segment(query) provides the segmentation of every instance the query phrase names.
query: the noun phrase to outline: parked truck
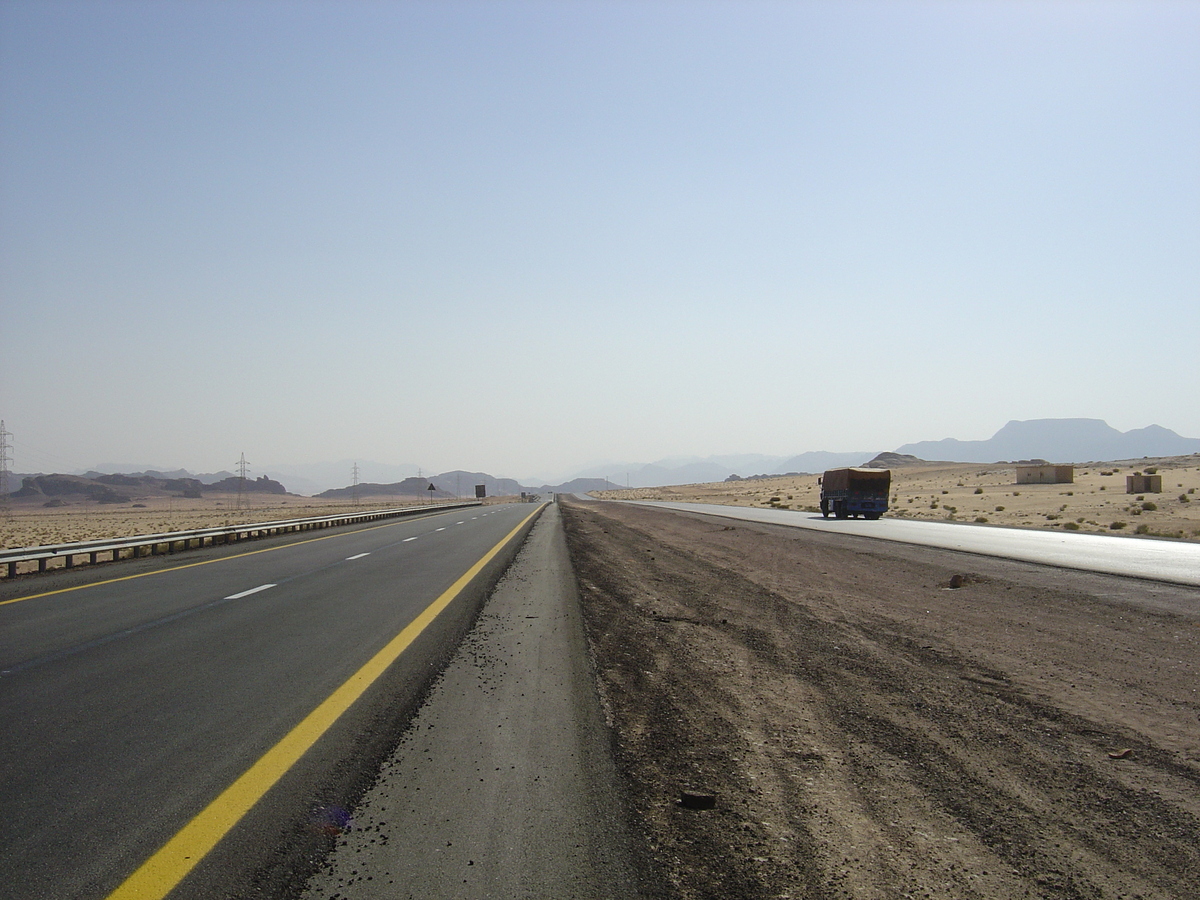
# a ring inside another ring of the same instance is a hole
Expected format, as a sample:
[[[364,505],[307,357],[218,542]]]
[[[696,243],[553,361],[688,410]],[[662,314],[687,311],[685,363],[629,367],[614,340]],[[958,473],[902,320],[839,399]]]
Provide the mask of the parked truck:
[[[877,519],[887,510],[891,479],[890,470],[860,467],[828,470],[819,478],[820,492],[820,510],[825,518],[832,513],[840,519],[861,515],[868,519]]]

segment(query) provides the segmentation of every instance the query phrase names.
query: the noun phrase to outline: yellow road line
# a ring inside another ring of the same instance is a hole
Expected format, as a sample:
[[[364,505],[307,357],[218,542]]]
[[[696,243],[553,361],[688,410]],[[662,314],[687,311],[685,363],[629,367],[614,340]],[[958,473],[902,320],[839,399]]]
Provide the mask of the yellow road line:
[[[419,517],[372,525],[349,532],[342,532],[292,542],[272,547],[255,550],[223,557],[175,566],[163,569],[89,583],[0,601],[1,606],[54,595],[135,579],[174,572],[189,568],[227,561],[298,546],[305,544],[354,534],[383,527],[389,527],[407,522],[416,521],[427,517]]]
[[[543,507],[539,506],[469,569],[382,649],[142,865],[111,895],[108,900],[156,900],[164,898],[336,721],[400,656],[438,615],[458,596],[467,585]]]

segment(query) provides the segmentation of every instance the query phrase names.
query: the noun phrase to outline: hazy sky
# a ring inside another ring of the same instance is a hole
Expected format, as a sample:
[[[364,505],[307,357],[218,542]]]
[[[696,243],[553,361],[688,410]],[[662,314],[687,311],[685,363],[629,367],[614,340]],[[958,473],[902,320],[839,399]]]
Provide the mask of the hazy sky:
[[[353,458],[518,477],[552,476],[601,460],[649,461],[669,455],[890,449],[915,440],[987,438],[1009,419],[1096,416],[1123,430],[1155,423],[1200,437],[1200,2],[829,2],[80,2],[0,2],[0,416],[13,436],[13,471],[61,471],[119,460],[207,470],[232,469],[241,453],[260,466]]]

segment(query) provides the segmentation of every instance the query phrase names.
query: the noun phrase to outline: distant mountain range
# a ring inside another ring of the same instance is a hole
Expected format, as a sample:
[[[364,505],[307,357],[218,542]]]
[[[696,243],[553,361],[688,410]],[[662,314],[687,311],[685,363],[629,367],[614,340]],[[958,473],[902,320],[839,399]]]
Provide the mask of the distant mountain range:
[[[817,473],[830,468],[859,465],[871,459],[879,451],[832,452],[816,451],[790,456],[773,456],[750,454],[732,456],[688,457],[666,459],[648,464],[615,463],[605,466],[603,472],[593,467],[579,474],[602,482],[609,489],[624,487],[653,487],[665,485],[720,482],[732,475],[747,477],[760,474]]]
[[[787,474],[815,474],[831,468],[862,465],[876,457],[880,450],[853,452],[810,452],[789,456],[747,455],[669,458],[650,463],[607,463],[588,468],[559,484],[524,485],[514,479],[458,470],[423,477],[416,466],[361,463],[358,496],[425,496],[431,482],[438,497],[474,497],[476,484],[484,484],[488,496],[510,496],[522,493],[578,493],[603,489],[717,482],[728,479]],[[1157,424],[1123,433],[1096,418],[1012,420],[986,441],[964,441],[952,439],[905,444],[893,452],[910,458],[905,464],[922,460],[985,463],[1038,459],[1059,463],[1124,460],[1200,453],[1200,439],[1186,438]],[[329,497],[350,497],[355,491],[350,485],[355,462],[342,461],[333,463],[265,467],[270,475],[249,479],[261,490],[280,491]],[[140,478],[146,488],[156,483],[166,490],[182,490],[184,481],[191,480],[189,487],[212,491],[236,490],[237,478],[227,471],[195,476],[185,470],[134,470],[107,464],[82,476],[110,488],[131,488],[135,484],[116,475]],[[23,475],[10,475],[10,490],[22,483]],[[31,489],[51,493],[43,481]]]
[[[1039,458],[1058,463],[1075,463],[1183,455],[1200,453],[1200,439],[1185,438],[1170,430],[1156,425],[1124,432],[1114,429],[1101,419],[1074,418],[1070,419],[1041,419],[1009,422],[990,439],[981,441],[963,441],[952,439],[907,444],[897,449],[896,453],[913,455],[923,459],[983,463]]]

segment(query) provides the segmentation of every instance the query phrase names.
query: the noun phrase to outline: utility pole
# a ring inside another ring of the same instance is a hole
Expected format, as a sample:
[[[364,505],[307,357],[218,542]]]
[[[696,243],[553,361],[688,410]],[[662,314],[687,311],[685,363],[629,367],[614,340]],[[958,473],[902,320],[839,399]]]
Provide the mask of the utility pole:
[[[354,507],[358,507],[359,503],[358,495],[359,475],[359,467],[356,461],[353,466],[352,475],[352,500]]]

